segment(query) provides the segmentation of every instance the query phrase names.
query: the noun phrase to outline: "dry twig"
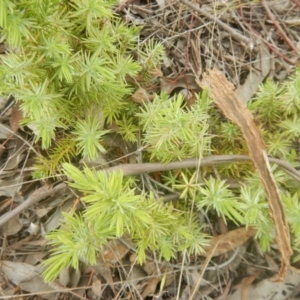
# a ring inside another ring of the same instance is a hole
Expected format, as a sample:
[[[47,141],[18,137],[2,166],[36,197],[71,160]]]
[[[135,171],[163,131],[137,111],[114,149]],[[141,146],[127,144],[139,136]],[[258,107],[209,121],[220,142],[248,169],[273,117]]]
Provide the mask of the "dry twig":
[[[246,161],[251,161],[250,157],[246,155],[219,155],[215,156],[211,156],[200,159],[193,158],[180,161],[175,161],[168,164],[158,163],[125,164],[121,164],[104,170],[108,172],[113,172],[117,170],[122,170],[125,177],[126,176],[131,176],[162,171],[172,170],[186,168],[194,168],[212,165],[216,165]],[[63,190],[68,186],[65,183],[61,183],[54,187],[46,186],[38,189],[16,208],[2,216],[0,220],[0,228],[11,219],[32,205],[42,200],[43,199]],[[268,157],[269,161],[277,164],[282,168],[292,177],[300,183],[300,173],[292,165],[285,161],[279,159]]]
[[[281,27],[276,20],[269,7],[266,1],[267,0],[262,0],[262,4],[264,7],[268,15],[272,21],[273,21],[274,25],[280,33],[281,33],[282,37],[286,42],[293,50],[297,56],[300,56],[300,54],[298,50],[294,45],[290,39],[287,36]]]

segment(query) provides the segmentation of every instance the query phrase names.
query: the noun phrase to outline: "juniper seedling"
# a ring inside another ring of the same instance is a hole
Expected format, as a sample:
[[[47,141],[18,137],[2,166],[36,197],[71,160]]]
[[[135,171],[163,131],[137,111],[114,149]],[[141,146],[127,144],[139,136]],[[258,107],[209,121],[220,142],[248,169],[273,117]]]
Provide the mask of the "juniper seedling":
[[[149,78],[154,69],[158,68],[164,54],[162,46],[151,40],[144,43],[143,47],[138,45],[138,35],[140,28],[133,25],[128,28],[112,10],[117,1],[97,0],[76,0],[72,1],[50,0],[33,0],[13,1],[3,0],[0,6],[1,41],[7,44],[7,53],[0,56],[0,94],[11,95],[20,103],[24,118],[23,123],[32,129],[36,141],[40,141],[43,149],[52,147],[51,152],[56,152],[57,141],[72,139],[77,142],[54,160],[39,158],[35,177],[52,175],[59,171],[60,165],[75,155],[90,159],[96,158],[98,151],[105,153],[105,146],[100,138],[108,132],[103,127],[104,122],[118,122],[126,139],[133,141],[134,137],[127,132],[133,128],[123,115],[129,105],[136,111],[138,106],[133,107],[129,98],[134,87],[128,84],[126,78],[132,78],[140,73]],[[133,59],[133,50],[138,60]],[[46,167],[51,163],[51,168]]]
[[[144,81],[150,81],[163,57],[162,46],[152,41],[141,46],[137,44],[139,28],[134,26],[126,27],[113,12],[114,1],[89,0],[79,1],[43,0],[27,0],[19,1],[1,0],[0,5],[0,15],[1,39],[8,44],[8,52],[0,57],[0,90],[2,95],[13,95],[20,104],[25,117],[24,123],[31,128],[44,149],[55,143],[49,151],[49,160],[39,157],[38,168],[35,176],[40,177],[57,172],[58,166],[63,163],[63,171],[69,177],[71,186],[83,192],[86,209],[75,214],[65,212],[62,227],[47,235],[53,252],[44,263],[47,268],[44,274],[46,281],[54,280],[63,268],[71,266],[77,269],[81,260],[91,264],[95,263],[96,257],[108,240],[120,237],[125,233],[130,234],[137,247],[139,261],[144,262],[146,249],[158,251],[160,258],[170,260],[179,250],[200,255],[209,238],[201,229],[194,207],[210,216],[219,216],[226,222],[255,227],[262,249],[267,251],[271,246],[274,234],[264,191],[250,163],[229,164],[225,166],[207,167],[200,170],[183,170],[166,172],[162,177],[162,183],[180,193],[181,198],[174,206],[156,199],[152,193],[142,190],[138,195],[136,179],[126,178],[119,171],[111,174],[86,168],[82,171],[69,163],[77,155],[93,158],[98,151],[104,153],[106,149],[102,138],[108,132],[102,124],[116,121],[125,140],[136,142],[136,134],[141,129],[141,143],[147,151],[143,158],[167,163],[173,160],[194,157],[201,159],[204,155],[229,153],[246,154],[247,150],[242,137],[236,126],[222,119],[205,92],[198,96],[194,105],[187,107],[181,94],[171,98],[166,94],[156,95],[153,101],[140,107],[128,100],[134,89],[125,79],[141,74]],[[293,77],[281,85],[268,80],[249,104],[249,108],[258,120],[267,145],[268,154],[287,160],[295,166],[299,166],[296,150],[299,145],[298,117],[300,106],[300,70],[298,69]],[[281,192],[292,236],[294,249],[299,260],[300,235],[299,216],[299,185],[273,165],[273,171]],[[227,179],[235,179],[238,183],[234,188],[227,184]],[[136,53],[136,60],[131,56]]]
[[[256,173],[250,163],[227,165],[239,172],[230,172],[218,167],[213,171],[208,167],[202,169],[201,176],[205,180],[199,181],[199,170],[192,171],[184,169],[178,172],[167,172],[162,179],[170,188],[179,191],[181,198],[175,207],[153,199],[153,195],[145,192],[137,196],[134,191],[135,185],[132,180],[125,180],[121,173],[107,174],[103,171],[96,172],[87,168],[82,172],[69,164],[65,164],[65,174],[75,182],[69,184],[88,195],[82,199],[87,203],[87,209],[76,217],[66,216],[65,223],[62,228],[49,235],[50,242],[53,246],[53,255],[44,263],[48,267],[45,273],[46,280],[53,280],[62,268],[70,265],[76,268],[80,259],[90,263],[109,239],[119,237],[125,233],[130,234],[138,250],[139,261],[144,262],[146,249],[158,251],[160,258],[168,260],[173,257],[177,251],[189,251],[189,253],[202,254],[204,245],[208,243],[207,235],[202,230],[193,208],[193,202],[200,212],[204,211],[211,216],[215,215],[223,218],[225,222],[233,222],[237,225],[254,226],[257,230],[256,237],[264,251],[269,250],[274,239],[274,231],[264,190]],[[210,108],[210,116],[215,119],[217,114],[211,107],[211,101],[204,95],[198,97],[197,101],[206,100],[201,103],[196,103],[192,109],[186,109],[180,96],[173,98],[173,103],[164,93],[143,106],[140,113],[135,114],[143,125],[142,141],[147,145],[152,158],[156,160],[164,158],[168,161],[197,155],[202,156],[208,152],[210,143],[217,149],[221,145],[211,140],[212,134],[208,134],[209,129],[217,138],[219,134],[225,139],[224,131],[216,131],[223,126],[213,126],[209,124],[218,124],[217,120],[208,121],[208,108]],[[298,253],[300,236],[299,227],[295,221],[297,219],[299,186],[274,164],[272,170],[282,195],[293,239],[294,250]],[[192,133],[176,126],[157,143],[158,136],[158,127],[164,128],[173,124],[173,120],[182,120],[191,126],[190,120],[196,109],[202,109],[199,125],[192,128],[203,137],[198,140],[188,139]],[[89,248],[94,250],[92,254],[82,248],[78,250],[75,246],[75,238],[77,244],[97,241],[97,245]],[[236,174],[235,178],[241,182],[240,186],[232,188],[225,181],[229,174]],[[186,140],[189,145],[178,151],[172,141]],[[288,159],[292,164],[297,165],[297,160],[290,143]],[[74,255],[61,263],[61,255],[65,250]],[[64,234],[72,239],[63,241],[60,237],[64,230],[73,232]],[[274,131],[281,130],[282,125],[272,123],[271,126]],[[262,103],[258,107],[263,115],[267,105]],[[268,129],[269,121],[261,128],[264,135]],[[165,152],[164,143],[172,148],[162,156],[160,152]],[[196,154],[189,149],[203,149],[204,152]],[[284,95],[284,89],[276,100],[281,102]],[[213,177],[216,171],[222,180]],[[90,223],[88,231],[82,227]],[[295,116],[288,114],[286,120]],[[298,137],[289,142],[294,144]],[[83,232],[83,237],[76,233]],[[258,117],[260,112],[254,111]],[[162,108],[157,113],[157,107]],[[253,110],[252,102],[249,107]],[[68,248],[65,243],[74,249]],[[159,125],[154,127],[156,121]],[[100,233],[102,238],[96,236]],[[255,101],[261,101],[258,97]],[[180,204],[183,199],[184,205]]]

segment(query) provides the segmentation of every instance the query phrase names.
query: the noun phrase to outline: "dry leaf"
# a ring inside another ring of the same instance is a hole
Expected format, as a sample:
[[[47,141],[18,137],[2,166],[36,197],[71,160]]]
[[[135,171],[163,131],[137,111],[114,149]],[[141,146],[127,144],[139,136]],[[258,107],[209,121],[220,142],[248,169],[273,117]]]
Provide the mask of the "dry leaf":
[[[295,287],[299,286],[300,282],[300,274],[297,272],[292,270],[288,270],[283,282],[274,282],[274,278],[267,278],[259,282],[248,287],[247,292],[245,296],[245,300],[277,300],[296,299],[291,297],[292,294]],[[227,298],[227,300],[241,300],[241,290],[243,286],[242,283],[233,293],[232,295]]]
[[[217,300],[227,300],[231,290],[232,284],[231,280],[230,280],[226,283],[226,287],[224,288],[222,288],[222,294],[214,299]]]
[[[14,284],[18,285],[22,282],[27,281],[38,276],[41,272],[41,268],[24,263],[20,262],[14,262],[5,260],[1,260],[3,261],[0,261],[1,270],[9,280],[13,282]]]
[[[163,73],[162,72],[159,68],[155,68],[155,69],[149,71],[150,74],[154,76],[161,77],[163,77]]]
[[[60,272],[59,277],[58,279],[60,284],[64,287],[65,287],[69,284],[70,280],[70,268],[68,267],[66,267]]]
[[[23,120],[23,114],[21,109],[20,108],[20,104],[18,101],[13,107],[11,113],[10,121],[10,125],[13,131],[13,132],[17,132],[20,126],[20,121]]]
[[[113,239],[115,240],[111,240],[106,246],[104,251],[103,251],[101,256],[104,262],[107,263],[113,263],[120,262],[124,256],[128,253],[130,249],[123,243],[119,240],[117,239]]]
[[[285,213],[277,186],[273,175],[271,171],[265,148],[265,145],[261,133],[257,128],[254,122],[252,115],[245,105],[238,97],[235,93],[233,86],[224,76],[220,71],[211,71],[207,74],[205,74],[203,80],[198,84],[202,87],[208,87],[211,98],[213,99],[215,103],[221,110],[225,116],[239,126],[247,143],[250,157],[256,169],[265,188],[272,218],[275,225],[276,233],[276,238],[282,260],[281,263],[281,268],[277,277],[278,281],[282,281],[289,265],[289,259],[293,252],[290,243],[290,239],[288,225],[285,217]]]
[[[55,289],[51,286],[54,284],[49,284],[45,283],[42,277],[43,276],[37,276],[27,281],[22,282],[17,286],[21,289],[28,292],[36,295],[40,295],[41,298],[46,299],[51,299],[49,300],[55,299],[55,295],[58,293],[54,290],[52,294],[48,292],[53,290]],[[47,293],[44,292],[47,291]]]
[[[248,288],[253,282],[257,277],[259,273],[256,273],[252,275],[243,280],[243,282],[241,288],[241,300],[246,300],[246,296]]]
[[[147,102],[154,99],[154,96],[149,94],[145,89],[141,88],[139,88],[131,97],[131,98],[135,103],[139,103],[139,104]]]
[[[187,74],[183,76],[174,80],[163,77],[160,79],[161,87],[162,87],[161,90],[166,92],[169,94],[176,88],[180,87],[183,88],[190,90],[192,90],[196,92],[199,91],[199,88],[196,82],[195,81],[195,76],[192,74]]]
[[[183,96],[186,102],[188,108],[190,108],[195,104],[197,100],[197,96],[195,92],[193,91],[191,91],[187,89],[182,89],[179,93]]]
[[[16,217],[11,218],[6,225],[6,226],[2,227],[4,228],[0,230],[4,232],[8,236],[14,235],[20,231],[23,227],[23,225],[19,220],[19,216],[14,216]]]
[[[1,144],[0,145],[0,159],[1,159],[3,154],[6,149],[6,147]]]
[[[8,157],[6,161],[4,167],[3,165],[2,170],[11,170],[17,168],[20,163],[24,158],[26,156],[24,152],[26,152],[28,148],[28,147],[21,139],[17,138],[13,138],[6,145],[9,150],[8,153]]]
[[[141,296],[142,296],[143,300],[144,299],[149,296],[154,294],[156,290],[157,284],[159,283],[160,279],[156,277],[152,278],[151,278],[144,290]]]
[[[0,140],[4,140],[11,136],[13,132],[14,131],[10,128],[12,127],[6,126],[8,125],[2,124],[0,122]]]
[[[113,277],[112,274],[111,269],[107,264],[103,263],[103,260],[100,255],[97,257],[97,261],[96,265],[93,266],[93,269],[96,270],[97,274],[101,275],[106,281],[111,289],[114,295],[116,295],[116,291],[114,285]]]
[[[270,54],[268,50],[264,44],[262,44],[259,49],[260,49],[259,55],[260,57],[253,65],[253,69],[256,70],[260,70],[257,72],[250,72],[246,80],[243,85],[239,87],[236,91],[237,96],[241,99],[241,101],[245,103],[250,100],[253,95],[257,92],[259,85],[261,85],[263,81],[269,73],[271,68],[271,58]]]
[[[95,280],[95,276],[93,279],[92,286],[92,290],[93,294],[97,297],[100,297],[102,294],[102,285],[101,281],[97,278]]]
[[[245,243],[248,239],[255,235],[256,231],[254,228],[250,227],[247,230],[246,227],[242,227],[228,232],[224,234],[214,237],[213,238],[210,242],[209,246],[205,248],[206,255],[210,255],[212,250],[216,247],[216,248],[212,254],[212,257],[218,256],[233,250],[239,247]]]

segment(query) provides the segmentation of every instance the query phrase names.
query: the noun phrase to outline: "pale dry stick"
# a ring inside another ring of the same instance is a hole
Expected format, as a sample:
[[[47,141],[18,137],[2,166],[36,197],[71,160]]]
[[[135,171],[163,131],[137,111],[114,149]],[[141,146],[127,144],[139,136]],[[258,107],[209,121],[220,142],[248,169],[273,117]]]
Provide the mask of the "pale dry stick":
[[[204,273],[207,269],[208,264],[210,261],[213,255],[217,248],[218,244],[219,243],[216,243],[213,249],[210,254],[206,259],[202,270],[199,276],[199,278],[197,284],[195,286],[191,296],[190,295],[190,300],[192,300],[194,297],[201,283],[201,281],[203,277]]]
[[[20,135],[16,133],[12,130],[6,127],[0,123],[0,126],[22,140],[26,145],[28,145],[31,150],[39,157],[41,156],[32,146],[31,144]]]
[[[206,157],[202,158],[200,162],[198,158],[186,159],[181,161],[177,161],[171,162],[167,164],[161,163],[156,163],[130,164],[123,164],[105,169],[108,172],[112,172],[116,170],[122,170],[125,177],[126,176],[131,176],[138,175],[144,173],[149,173],[162,171],[166,171],[184,168],[194,168],[199,166],[204,167],[202,166],[216,165],[237,162],[247,161],[251,161],[250,157],[246,155],[213,155]],[[300,182],[300,173],[289,163],[285,161],[278,159],[269,157],[269,162],[278,164],[281,167],[292,177],[296,180]]]
[[[286,42],[292,49],[298,57],[300,54],[298,50],[292,42],[288,37],[276,20],[269,7],[266,1],[267,0],[262,0],[262,4],[264,7],[270,19],[273,21],[274,25],[279,32],[280,32],[282,37]]]
[[[1,215],[0,223],[0,227],[1,227],[7,223],[14,217],[32,205],[47,197],[54,195],[56,193],[61,191],[67,187],[66,183],[61,183],[56,186],[52,187],[53,186],[45,186],[36,190],[23,202],[14,209],[11,211],[2,216]]]
[[[186,0],[180,0],[180,2],[181,2],[192,8],[194,10],[198,12],[217,24],[225,30],[230,33],[231,36],[236,40],[243,42],[247,45],[249,46],[253,44],[253,41],[239,33],[231,27],[224,23],[215,16],[213,16],[207,12],[196,5]]]
[[[220,155],[218,156],[212,156],[206,157],[200,160],[195,158],[172,162],[168,164],[158,163],[129,164],[123,164],[105,169],[104,170],[109,173],[119,170],[123,171],[124,176],[131,176],[148,173],[186,168],[204,167],[203,166],[224,164],[229,163],[245,161],[251,161],[250,157],[246,155]],[[54,187],[45,186],[37,190],[16,208],[2,216],[0,220],[0,228],[11,219],[32,205],[45,198],[67,187],[66,183],[61,183]],[[274,158],[268,158],[270,162],[278,164],[281,167],[292,177],[300,183],[300,173],[292,165],[285,161]]]

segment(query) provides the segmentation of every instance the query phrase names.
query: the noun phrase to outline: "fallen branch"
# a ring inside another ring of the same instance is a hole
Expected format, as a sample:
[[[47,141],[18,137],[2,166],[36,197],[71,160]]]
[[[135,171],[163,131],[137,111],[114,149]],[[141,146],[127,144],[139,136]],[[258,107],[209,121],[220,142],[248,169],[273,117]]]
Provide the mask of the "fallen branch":
[[[126,176],[131,176],[162,171],[175,170],[175,169],[192,168],[202,167],[212,165],[218,165],[237,162],[247,161],[251,161],[250,157],[246,155],[217,155],[203,158],[204,159],[187,159],[180,161],[175,161],[168,164],[158,163],[127,164],[122,164],[105,169],[106,172],[113,172],[117,170],[122,170],[125,177]],[[46,186],[38,189],[33,193],[22,203],[14,209],[1,217],[0,222],[0,227],[6,224],[9,220],[33,205],[45,198],[53,195],[58,192],[60,192],[68,186],[64,183],[61,183],[56,186]],[[300,173],[292,165],[285,161],[278,159],[269,157],[269,162],[278,164],[287,173],[300,183]]]

